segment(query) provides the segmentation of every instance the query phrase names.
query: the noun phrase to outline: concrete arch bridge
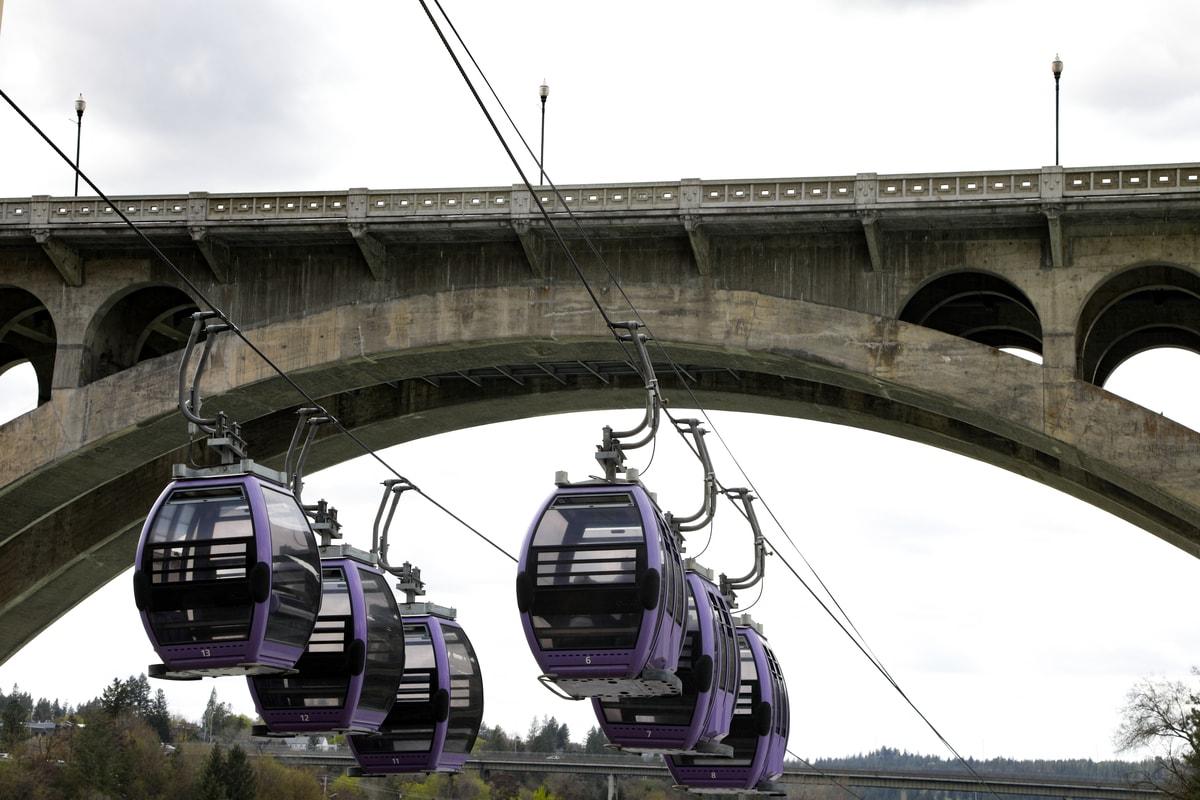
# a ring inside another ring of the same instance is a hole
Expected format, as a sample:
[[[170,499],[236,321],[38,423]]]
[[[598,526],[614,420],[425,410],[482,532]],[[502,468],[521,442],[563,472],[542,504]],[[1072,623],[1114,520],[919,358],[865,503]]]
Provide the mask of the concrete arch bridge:
[[[1104,391],[1100,385],[1121,361],[1146,348],[1168,345],[1200,350],[1200,165],[1151,166],[717,182],[704,181],[568,187],[565,198],[705,407],[806,417],[877,430],[950,450],[1020,473],[1099,506],[1194,554],[1200,554],[1200,434]],[[162,196],[115,199],[267,352],[374,448],[482,423],[567,411],[641,404],[641,389],[520,186],[469,189]],[[106,205],[89,198],[0,199],[0,370],[29,361],[39,377],[39,406],[0,428],[0,661],[132,562],[134,545],[145,512],[186,450],[186,433],[174,405],[178,351],[197,300],[173,274],[148,256]],[[255,457],[277,462],[289,438],[298,398],[243,346],[229,338],[217,348],[207,386],[213,403],[243,422]],[[593,256],[568,232],[603,301],[617,318],[628,315]],[[321,438],[310,467],[323,468],[359,454],[342,436]],[[1041,354],[1041,365],[1001,352],[1014,346]],[[682,394],[665,365],[659,372],[674,398]],[[547,195],[551,210],[569,232],[565,212]]]

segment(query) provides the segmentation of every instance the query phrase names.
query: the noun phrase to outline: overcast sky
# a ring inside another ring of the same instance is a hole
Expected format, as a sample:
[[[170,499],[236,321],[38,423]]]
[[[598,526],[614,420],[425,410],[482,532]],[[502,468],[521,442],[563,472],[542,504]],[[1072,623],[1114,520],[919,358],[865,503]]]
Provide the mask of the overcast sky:
[[[538,131],[537,85],[548,80],[546,167],[558,183],[1032,168],[1053,162],[1053,56],[1063,57],[1062,154],[1067,166],[1196,161],[1200,7],[1181,3],[921,2],[917,0],[738,4],[690,2],[508,3],[443,1],[531,142]],[[712,416],[747,471],[895,677],[961,752],[977,756],[1109,758],[1125,690],[1141,675],[1184,677],[1200,645],[1192,611],[1200,563],[1151,535],[1046,487],[964,458],[872,433],[810,422],[724,413]],[[86,96],[82,164],[108,194],[505,185],[518,180],[415,2],[299,3],[6,0],[0,36],[0,84],[69,151],[75,141],[73,98]],[[786,672],[793,699],[792,748],[808,758],[868,750],[883,745],[940,753],[936,740],[776,561],[754,616],[763,622]],[[402,471],[514,552],[558,468],[585,475],[600,425],[629,418],[627,412],[561,416],[461,431],[397,447],[384,455]],[[593,723],[587,705],[557,701],[537,685],[515,613],[512,565],[421,502],[407,498],[399,551],[424,568],[433,601],[457,606],[483,663],[488,721],[523,731],[533,714],[554,714],[579,735]],[[141,631],[124,573],[0,667],[0,684],[79,702],[116,676],[140,672],[155,658]],[[1117,371],[1107,387],[1199,429],[1200,356],[1159,351],[1133,359]],[[11,112],[0,108],[0,197],[71,193],[73,176]],[[360,459],[312,476],[307,491],[339,506],[351,544],[367,547],[381,471]],[[668,508],[690,511],[699,496],[695,467],[675,440],[664,441],[646,480]],[[732,575],[747,566],[747,533],[726,508],[703,561]],[[212,685],[241,711],[253,712],[241,680],[165,685],[176,708],[197,717]],[[0,421],[28,409],[35,391],[27,368],[0,375]],[[523,443],[512,470],[499,474],[493,453]],[[717,473],[730,486],[742,481],[722,454]]]

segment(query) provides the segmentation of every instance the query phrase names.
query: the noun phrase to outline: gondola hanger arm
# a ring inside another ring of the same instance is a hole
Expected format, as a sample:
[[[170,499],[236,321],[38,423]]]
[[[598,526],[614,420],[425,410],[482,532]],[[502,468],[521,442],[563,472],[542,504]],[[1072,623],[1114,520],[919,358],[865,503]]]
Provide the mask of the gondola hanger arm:
[[[681,434],[692,439],[694,443],[693,451],[701,463],[703,470],[704,495],[701,508],[693,514],[683,517],[668,515],[668,521],[676,534],[701,530],[709,524],[715,515],[716,507],[717,485],[715,474],[705,440],[708,431],[704,429],[698,419],[676,419],[668,417]]]
[[[741,505],[741,511],[750,525],[753,536],[754,560],[751,570],[745,575],[731,579],[722,573],[720,577],[720,591],[728,599],[731,608],[736,608],[735,592],[751,588],[760,582],[765,574],[766,543],[753,506],[754,496],[748,488],[723,489],[724,494],[733,502]]]
[[[284,462],[284,472],[297,504],[309,518],[314,532],[321,537],[321,547],[328,547],[334,539],[340,539],[340,523],[337,517],[337,509],[328,505],[323,498],[315,504],[305,504],[302,497],[304,485],[304,468],[309,451],[319,426],[333,422],[332,418],[319,407],[303,407],[297,410],[298,420]]]
[[[193,322],[180,364],[178,376],[178,400],[180,411],[187,421],[190,434],[203,433],[207,438],[206,444],[218,452],[222,465],[228,465],[246,457],[246,445],[240,434],[240,427],[237,422],[228,420],[222,411],[213,417],[203,417],[201,384],[213,348],[220,333],[233,329],[230,324],[213,311],[202,311],[192,314]],[[203,335],[205,342],[193,370],[192,359],[196,347]]]
[[[646,393],[646,407],[641,422],[630,430],[614,431],[609,425],[603,428],[602,442],[598,447],[595,457],[604,469],[606,480],[615,481],[619,473],[625,472],[624,458],[625,451],[641,448],[653,441],[658,429],[661,412],[662,400],[655,372],[646,347],[648,336],[640,331],[644,324],[635,321],[610,323],[610,328],[619,342],[633,342],[640,364],[637,371],[643,379]],[[641,439],[627,443],[627,438],[641,435]]]
[[[380,567],[391,574],[399,576],[403,569],[402,567],[392,567],[388,561],[389,531],[401,496],[405,491],[416,490],[415,486],[406,480],[396,479],[389,479],[382,482],[384,489],[373,527],[372,553],[376,558]],[[389,507],[389,497],[391,502]]]

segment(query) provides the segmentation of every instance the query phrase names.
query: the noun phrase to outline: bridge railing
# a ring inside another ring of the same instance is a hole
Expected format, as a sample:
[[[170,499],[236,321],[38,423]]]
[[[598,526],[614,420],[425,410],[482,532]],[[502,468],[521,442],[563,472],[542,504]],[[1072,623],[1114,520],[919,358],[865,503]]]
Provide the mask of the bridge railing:
[[[735,181],[686,180],[674,182],[560,186],[561,201],[575,213],[662,211],[686,212],[739,207],[825,207],[834,206],[883,207],[897,203],[1053,200],[1107,196],[1141,196],[1200,192],[1200,163],[965,172],[842,176]],[[150,225],[166,223],[202,225],[243,222],[329,221],[360,222],[428,216],[470,218],[534,216],[538,208],[524,186],[499,187],[375,190],[363,188],[333,191],[232,194],[194,193],[113,198],[114,207],[95,198],[59,198],[47,196],[0,200],[0,228],[43,228],[64,225],[120,224],[117,208],[136,222]],[[564,209],[553,192],[539,187],[536,194],[548,211],[561,213]]]

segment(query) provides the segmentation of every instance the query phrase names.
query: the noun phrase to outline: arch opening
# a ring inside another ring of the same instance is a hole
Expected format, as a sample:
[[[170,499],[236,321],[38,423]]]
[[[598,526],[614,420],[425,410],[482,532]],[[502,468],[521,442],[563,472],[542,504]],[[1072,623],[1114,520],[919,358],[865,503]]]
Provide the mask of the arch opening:
[[[38,404],[38,383],[36,371],[30,361],[19,361],[0,368],[0,425],[35,409]]]
[[[899,314],[899,320],[920,325],[1001,349],[1011,348],[1042,355],[1042,324],[1032,302],[1018,287],[1001,277],[977,271],[962,271],[941,276],[927,283],[912,295]]]
[[[1108,391],[1200,432],[1200,411],[1195,400],[1200,394],[1200,354],[1191,349],[1168,347],[1156,347],[1130,356],[1115,367],[1108,376],[1104,388]]]
[[[189,316],[200,309],[191,297],[177,287],[159,285],[135,289],[117,300],[93,322],[88,338],[82,383],[90,383],[150,359],[181,349],[186,343],[191,323]]]
[[[51,314],[44,304],[33,294],[25,290],[13,287],[0,288],[0,375],[25,362],[31,365],[36,376],[37,392],[37,405],[47,402],[50,398],[57,345],[57,333]]]
[[[1200,354],[1200,276],[1183,269],[1166,265],[1148,265],[1128,270],[1113,277],[1097,289],[1084,305],[1077,327],[1077,377],[1103,387],[1118,367],[1140,353],[1161,348],[1185,350]]]

